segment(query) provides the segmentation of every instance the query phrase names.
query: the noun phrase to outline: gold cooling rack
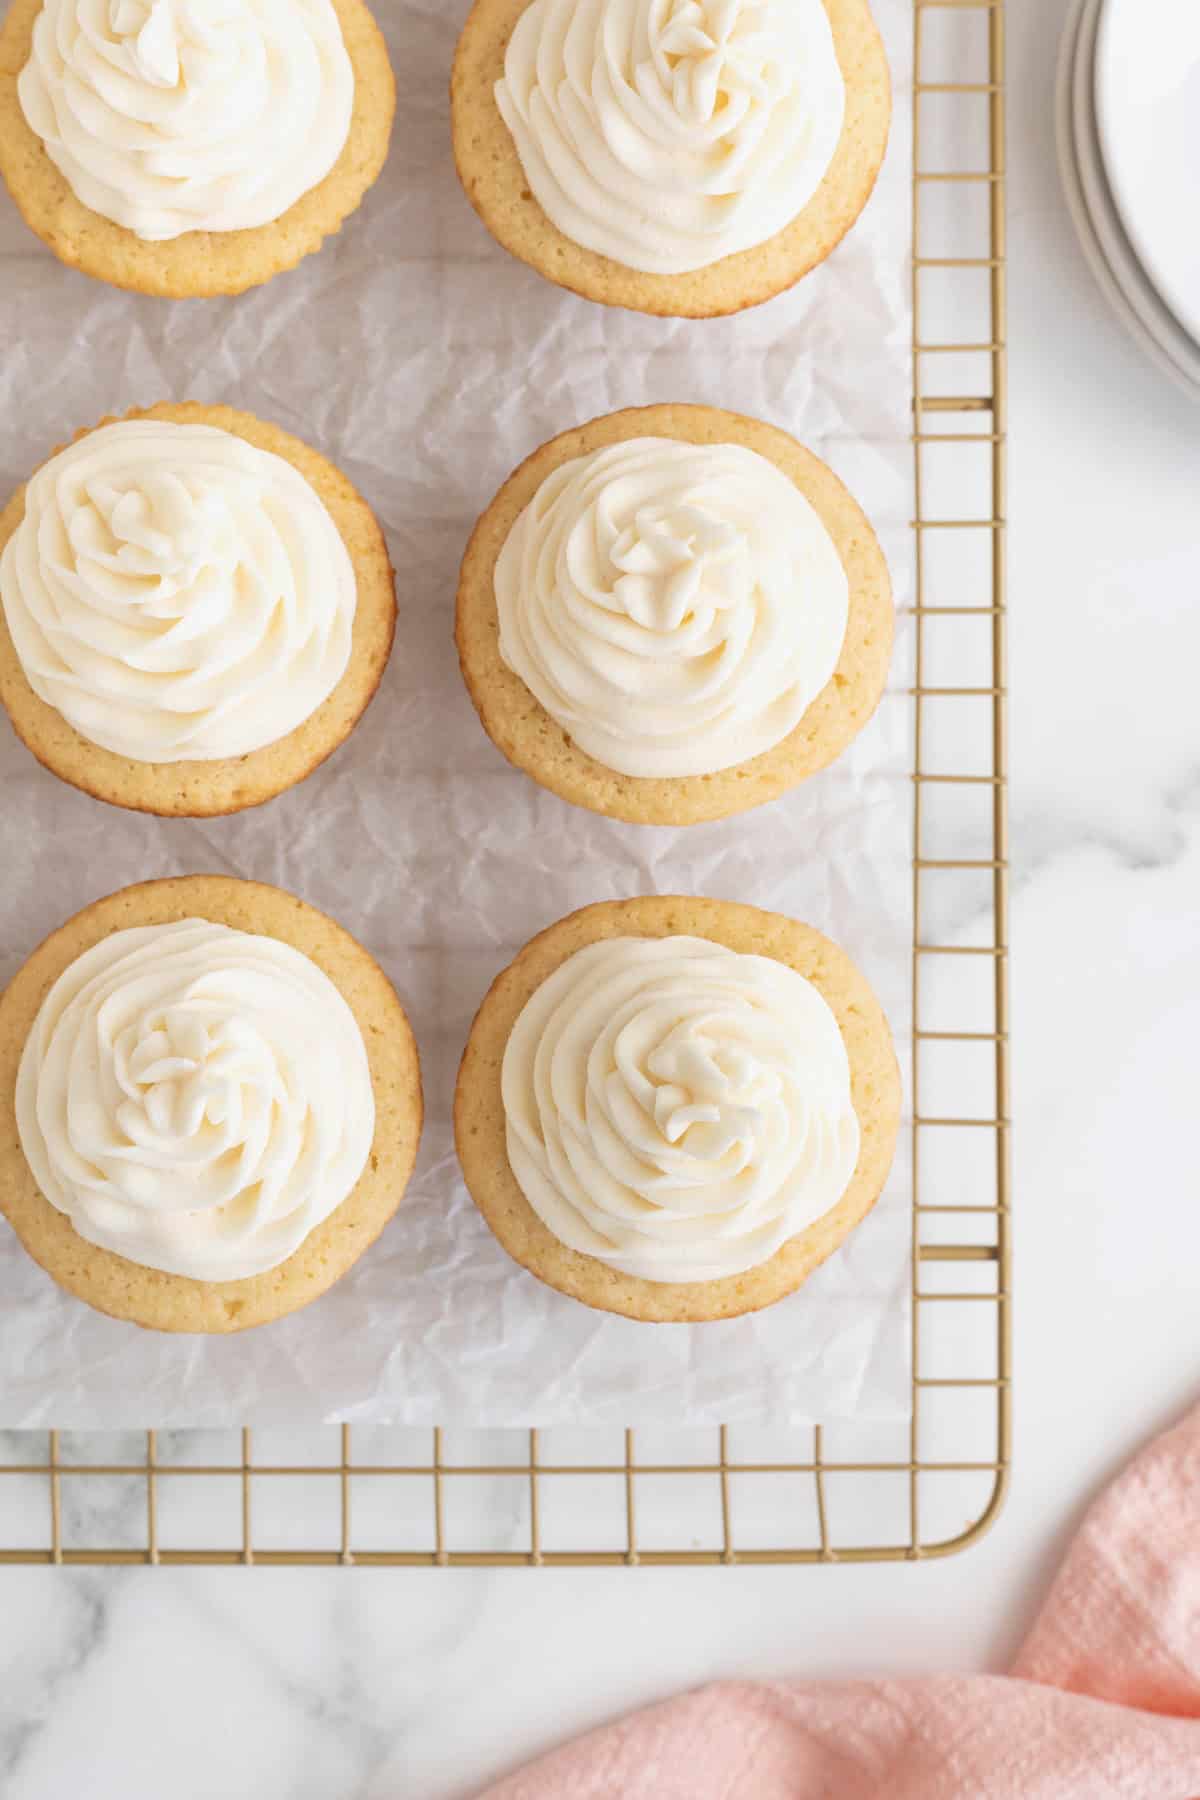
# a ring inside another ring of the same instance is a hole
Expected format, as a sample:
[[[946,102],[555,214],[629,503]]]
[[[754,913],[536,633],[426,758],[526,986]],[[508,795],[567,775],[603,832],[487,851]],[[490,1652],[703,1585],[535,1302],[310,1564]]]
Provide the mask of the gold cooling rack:
[[[294,1433],[0,1434],[0,1563],[495,1565],[790,1563],[919,1559],[964,1549],[996,1517],[1006,1485],[1010,1452],[1010,1377],[1005,620],[1005,168],[1003,0],[914,0],[916,144],[914,179],[914,425],[916,492],[913,1162],[912,1421],[900,1425],[658,1434],[390,1432],[347,1427]]]

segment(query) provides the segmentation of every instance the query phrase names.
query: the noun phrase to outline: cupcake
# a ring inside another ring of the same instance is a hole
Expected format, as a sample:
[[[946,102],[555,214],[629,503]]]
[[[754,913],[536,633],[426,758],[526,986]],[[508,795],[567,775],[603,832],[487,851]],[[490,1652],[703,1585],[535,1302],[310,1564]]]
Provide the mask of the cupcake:
[[[343,742],[376,691],[390,652],[396,613],[393,577],[382,532],[367,504],[334,465],[280,428],[231,409],[190,404],[156,406],[85,432],[49,459],[0,514],[0,696],[19,737],[48,769],[81,790],[111,803],[160,815],[208,816],[255,806],[302,780]]]
[[[595,904],[558,922],[527,945],[493,985],[475,1019],[460,1070],[455,1105],[456,1142],[468,1189],[504,1250],[542,1281],[586,1305],[651,1323],[721,1320],[759,1310],[794,1292],[866,1216],[879,1196],[893,1159],[900,1112],[900,1076],[886,1019],[867,983],[844,952],[812,928],[749,906],[698,898],[659,897]]]
[[[408,1021],[386,976],[367,952],[334,921],[281,890],[223,876],[193,876],[130,887],[90,905],[40,945],[0,999],[0,1206],[29,1254],[68,1292],[113,1317],[165,1332],[223,1333],[260,1325],[296,1310],[322,1295],[358,1260],[392,1218],[413,1168],[423,1115],[419,1063]]]
[[[791,286],[829,255],[858,217],[871,194],[886,148],[891,108],[889,71],[867,0],[475,0],[456,54],[451,91],[454,150],[461,181],[475,209],[500,244],[549,279],[587,298],[652,314],[705,318],[760,304]]]
[[[0,34],[0,171],[24,220],[63,262],[120,287],[172,298],[240,293],[295,265],[341,227],[384,167],[395,106],[395,87],[386,45],[363,0],[209,0],[201,4],[151,0],[13,0]]]
[[[890,584],[883,554],[863,512],[831,470],[786,434],[762,422],[706,407],[669,404],[605,416],[545,444],[507,481],[480,520],[461,565],[456,632],[463,675],[486,731],[510,761],[560,797],[613,818],[642,824],[683,825],[727,817],[776,798],[835,759],[870,719],[886,684],[893,632]]]

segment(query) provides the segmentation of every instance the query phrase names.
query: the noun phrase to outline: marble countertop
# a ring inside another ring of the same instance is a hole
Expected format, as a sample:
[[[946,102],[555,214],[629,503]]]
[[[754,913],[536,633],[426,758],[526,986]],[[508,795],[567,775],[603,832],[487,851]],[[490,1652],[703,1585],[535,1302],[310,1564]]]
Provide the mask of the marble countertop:
[[[1068,0],[1011,8],[1012,764],[1017,876],[1013,903],[1017,1240],[1016,1466],[1011,1498],[995,1531],[967,1556],[936,1564],[779,1570],[435,1571],[0,1571],[0,1789],[8,1799],[253,1800],[451,1800],[579,1728],[714,1676],[912,1672],[943,1666],[1003,1668],[1029,1620],[1062,1544],[1096,1484],[1200,1389],[1195,1297],[1200,1221],[1193,1191],[1194,1021],[1200,1010],[1200,958],[1193,918],[1200,881],[1200,787],[1194,685],[1200,654],[1200,411],[1166,386],[1119,333],[1077,253],[1054,170],[1052,88],[1056,35]]]

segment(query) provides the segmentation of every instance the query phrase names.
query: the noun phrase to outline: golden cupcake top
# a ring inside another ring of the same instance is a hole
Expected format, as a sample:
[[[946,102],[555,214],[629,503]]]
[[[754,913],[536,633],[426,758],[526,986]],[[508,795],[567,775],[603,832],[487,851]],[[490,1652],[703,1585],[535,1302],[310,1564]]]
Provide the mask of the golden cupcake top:
[[[755,306],[788,288],[827,257],[858,218],[871,194],[886,149],[891,113],[890,71],[868,0],[476,0],[458,43],[451,88],[454,155],[466,194],[497,242],[549,279],[594,301],[663,316],[713,317]]]
[[[868,982],[842,949],[808,925],[749,905],[673,894],[595,903],[548,926],[497,976],[476,1015],[460,1067],[454,1109],[456,1144],[469,1192],[505,1252],[546,1284],[589,1306],[653,1324],[736,1318],[792,1295],[870,1212],[883,1190],[897,1143],[902,1085],[887,1020]]]
[[[456,633],[463,676],[486,731],[511,762],[562,798],[632,824],[683,825],[724,818],[777,798],[839,756],[869,721],[885,689],[894,630],[888,567],[869,522],[832,470],[785,433],[763,422],[709,407],[676,404],[607,415],[545,444],[508,479],[483,514],[464,555],[458,591]]]
[[[84,432],[43,464],[0,514],[0,697],[20,738],[52,772],[101,800],[162,815],[208,816],[256,805],[302,780],[345,739],[378,688],[396,627],[394,581],[382,530],[366,502],[327,459],[278,427],[229,408],[170,402]]]
[[[63,262],[120,287],[171,298],[240,293],[293,266],[339,229],[384,167],[395,108],[395,84],[384,40],[364,0],[12,0],[0,28],[0,173],[25,221]]]
[[[390,981],[371,955],[334,920],[281,889],[228,876],[186,876],[134,885],[96,901],[52,932],[20,968],[0,998],[0,1207],[27,1252],[66,1292],[119,1319],[162,1332],[226,1333],[262,1325],[310,1304],[341,1278],[376,1239],[400,1204],[416,1156],[423,1114],[419,1057],[412,1030]]]

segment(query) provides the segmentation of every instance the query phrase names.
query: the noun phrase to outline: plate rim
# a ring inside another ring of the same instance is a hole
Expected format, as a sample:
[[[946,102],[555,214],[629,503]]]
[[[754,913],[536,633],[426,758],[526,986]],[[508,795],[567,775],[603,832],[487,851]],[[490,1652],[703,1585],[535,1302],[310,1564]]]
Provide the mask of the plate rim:
[[[1124,179],[1118,144],[1111,41],[1121,0],[1096,0],[1097,15],[1093,61],[1093,111],[1096,140],[1113,206],[1132,251],[1161,304],[1191,343],[1200,345],[1200,296],[1184,292],[1161,262],[1154,245],[1141,226],[1141,214]]]
[[[1072,109],[1073,83],[1084,11],[1091,0],[1074,0],[1061,40],[1056,84],[1055,129],[1058,166],[1067,207],[1081,251],[1111,312],[1142,352],[1175,387],[1200,404],[1200,387],[1178,367],[1150,334],[1126,298],[1104,256],[1085,201],[1076,155]]]
[[[1094,74],[1099,20],[1108,0],[1084,0],[1076,48],[1073,82],[1072,115],[1076,163],[1088,213],[1103,256],[1129,307],[1161,350],[1192,384],[1200,385],[1200,345],[1191,338],[1153,284],[1125,230],[1105,171],[1095,111]]]

